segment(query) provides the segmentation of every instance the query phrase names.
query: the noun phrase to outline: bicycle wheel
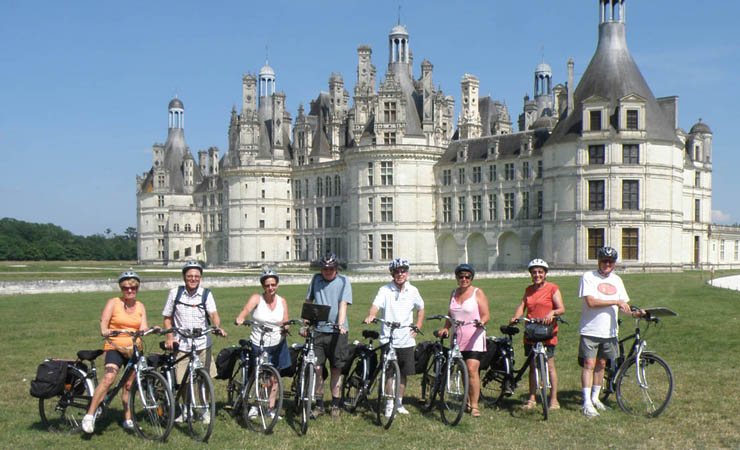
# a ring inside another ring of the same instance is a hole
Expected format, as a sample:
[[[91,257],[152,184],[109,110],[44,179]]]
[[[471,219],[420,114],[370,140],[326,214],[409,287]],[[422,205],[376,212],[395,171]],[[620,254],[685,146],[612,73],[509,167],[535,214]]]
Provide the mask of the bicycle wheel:
[[[536,354],[536,388],[541,404],[543,410],[544,420],[548,419],[548,376],[548,367],[546,357],[544,354]]]
[[[300,376],[296,398],[297,409],[296,410],[297,414],[300,414],[300,427],[299,429],[301,434],[306,434],[308,428],[308,424],[311,417],[311,409],[315,384],[316,369],[314,363],[307,363],[304,368]]]
[[[129,408],[136,432],[144,439],[164,441],[170,433],[174,419],[174,403],[172,393],[163,376],[155,371],[149,370],[140,373],[140,383],[134,381],[129,392]]]
[[[500,403],[506,393],[504,388],[507,378],[507,374],[505,370],[498,369],[492,366],[488,370],[481,378],[481,386],[480,399],[488,406],[493,406]]]
[[[673,376],[670,368],[666,362],[656,355],[651,353],[643,353],[640,359],[639,370],[636,357],[628,359],[620,369],[616,382],[616,398],[621,409],[627,413],[649,417],[656,417],[661,414],[671,400],[673,389]]]
[[[442,365],[442,358],[435,356],[431,356],[421,377],[421,396],[422,408],[427,411],[430,411],[434,405],[436,397],[439,392],[439,375]]]
[[[376,408],[376,412],[378,423],[386,429],[390,428],[396,414],[398,405],[397,403],[400,392],[400,369],[396,360],[385,361],[380,373],[380,378],[378,382],[378,396]]]
[[[91,382],[77,369],[70,366],[67,371],[67,375],[64,390],[59,395],[44,399],[39,399],[39,411],[42,422],[47,429],[51,432],[67,434],[79,431],[81,426],[81,422],[89,407],[94,390]]]
[[[444,384],[441,388],[441,414],[443,422],[454,427],[461,420],[465,407],[467,401],[469,386],[468,374],[466,365],[461,358],[454,358],[450,368],[449,374],[445,374],[445,379]]]
[[[367,367],[367,362],[363,357],[359,356],[352,360],[348,374],[344,379],[342,389],[342,404],[346,410],[353,413],[360,402],[363,395],[365,380],[365,367]]]
[[[212,381],[207,371],[201,368],[195,370],[193,377],[193,390],[186,386],[187,392],[186,409],[188,426],[193,439],[202,442],[207,442],[211,434],[215,417],[215,399]]]
[[[250,379],[246,389],[242,410],[242,416],[245,423],[250,430],[262,433],[269,433],[278,421],[282,403],[282,382],[278,371],[272,366],[266,364],[261,366]]]

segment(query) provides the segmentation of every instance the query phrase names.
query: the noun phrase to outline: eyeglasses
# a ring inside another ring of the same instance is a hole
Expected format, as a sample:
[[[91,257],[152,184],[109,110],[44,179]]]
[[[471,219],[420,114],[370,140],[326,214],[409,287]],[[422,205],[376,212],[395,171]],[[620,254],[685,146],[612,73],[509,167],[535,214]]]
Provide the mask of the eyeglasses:
[[[138,289],[138,287],[136,286],[122,286],[121,289],[123,291],[137,291]]]
[[[392,271],[392,275],[396,275],[408,273],[408,269],[402,268],[398,269],[396,269]]]
[[[458,274],[457,279],[462,279],[471,280],[473,278],[472,275],[459,275]]]
[[[262,285],[264,286],[262,287],[267,288],[276,287],[277,285],[277,283],[267,283]]]

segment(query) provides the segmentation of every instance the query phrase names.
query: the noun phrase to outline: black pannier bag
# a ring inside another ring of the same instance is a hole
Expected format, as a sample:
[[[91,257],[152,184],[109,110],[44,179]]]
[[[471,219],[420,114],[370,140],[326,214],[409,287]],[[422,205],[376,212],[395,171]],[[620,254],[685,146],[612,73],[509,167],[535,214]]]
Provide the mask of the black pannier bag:
[[[298,350],[292,346],[288,347],[290,353],[291,365],[288,367],[284,368],[279,371],[282,378],[283,377],[293,377],[297,369],[296,364],[299,350]]]
[[[480,371],[485,370],[489,368],[496,355],[498,351],[498,345],[494,337],[487,337],[486,340],[486,352],[482,357],[480,361]]]
[[[436,341],[425,341],[417,344],[414,351],[415,367],[415,373],[420,374],[424,372],[427,366],[430,357],[433,352]]]
[[[232,375],[236,362],[239,358],[242,348],[238,346],[233,346],[229,347],[226,347],[221,350],[217,356],[215,361],[217,374],[215,379],[228,380]]]
[[[36,379],[32,380],[30,386],[30,395],[37,398],[49,398],[60,394],[64,391],[67,375],[68,361],[54,360],[46,360],[38,366]]]

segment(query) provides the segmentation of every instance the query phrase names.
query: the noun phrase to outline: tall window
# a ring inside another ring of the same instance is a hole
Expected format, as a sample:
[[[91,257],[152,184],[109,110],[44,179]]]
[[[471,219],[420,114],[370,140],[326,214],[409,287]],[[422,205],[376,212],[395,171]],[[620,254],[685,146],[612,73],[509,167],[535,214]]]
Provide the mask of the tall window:
[[[635,144],[625,144],[622,146],[623,154],[623,164],[639,164],[639,145]]]
[[[542,160],[538,160],[537,163],[537,178],[540,179],[543,177],[543,164]]]
[[[265,227],[265,221],[266,220],[263,219],[259,220],[259,227],[260,229],[264,229]]]
[[[592,110],[589,115],[590,121],[590,127],[589,129],[593,131],[597,131],[602,129],[601,122],[602,119],[600,110]]]
[[[444,169],[442,172],[442,177],[443,185],[451,185],[452,183],[451,170],[449,169]]]
[[[381,165],[381,185],[393,185],[393,166],[391,161],[383,161],[379,164]]]
[[[589,165],[593,165],[604,164],[605,160],[605,147],[602,143],[602,145],[589,145]]]
[[[367,237],[367,258],[371,260],[373,259],[374,255],[374,238],[373,234],[368,234]]]
[[[303,198],[310,198],[309,181],[307,178],[305,181],[305,197]]]
[[[504,193],[504,206],[505,220],[510,220],[514,219],[514,193]]]
[[[325,211],[325,227],[328,228],[332,227],[332,221],[331,223],[332,215],[332,209],[331,207],[327,207],[323,210]]]
[[[173,231],[178,232],[180,231],[180,227],[178,223],[175,223],[173,226]]]
[[[158,186],[160,187],[164,187],[165,185],[165,175],[161,174],[159,175],[158,176]]]
[[[443,203],[442,208],[443,216],[442,218],[444,223],[450,223],[452,220],[452,215],[451,217],[452,211],[452,197],[443,197]]]
[[[213,215],[210,215],[210,231],[216,231],[215,224],[215,215],[211,214]]]
[[[381,197],[380,211],[381,213],[381,222],[393,222],[393,197]]]
[[[622,258],[628,260],[637,260],[639,255],[638,240],[638,228],[622,228]]]
[[[639,210],[639,180],[623,180],[622,199],[622,209],[627,210]]]
[[[697,222],[701,222],[701,214],[700,203],[700,199],[695,199],[694,208],[694,221]]]
[[[465,200],[466,200],[464,196],[460,196],[459,198],[458,196],[458,222],[464,222],[466,219],[466,204]]]
[[[530,175],[529,168],[529,163],[528,161],[524,161],[523,163],[522,161],[522,178],[525,179],[529,179]]]
[[[302,220],[301,210],[300,209],[296,209],[295,212],[295,217],[296,227],[297,229],[301,229],[303,225]]]
[[[497,174],[496,165],[492,165],[494,164],[488,166],[488,182],[492,182],[497,180]]]
[[[626,130],[638,130],[638,110],[632,109],[628,109],[626,112]]]
[[[522,192],[522,197],[521,216],[522,218],[527,219],[529,218],[529,192]]]
[[[482,195],[473,195],[472,199],[472,203],[473,221],[477,222],[482,220]]]
[[[368,162],[368,167],[367,171],[368,177],[368,186],[373,186],[374,184],[374,163],[372,162]]]
[[[489,221],[498,220],[497,207],[497,196],[494,194],[488,194],[488,202],[489,220],[491,220]]]
[[[334,206],[334,222],[333,220],[334,227],[340,227],[341,225],[340,206]]]
[[[480,183],[482,178],[482,168],[479,166],[477,166],[472,168],[472,182],[475,183]]]
[[[370,223],[374,222],[374,198],[369,196],[368,201],[368,220]]]
[[[302,195],[302,188],[301,190],[302,185],[300,180],[295,180],[294,185],[294,190],[296,198],[296,199],[300,199]]]
[[[325,192],[327,197],[333,196],[332,195],[332,186],[331,181],[332,183],[331,177],[327,176],[325,180],[326,191]]]
[[[512,180],[515,178],[514,171],[514,164],[512,163],[509,163],[505,164],[505,180]]]
[[[604,210],[605,203],[604,192],[604,180],[590,180],[589,183],[589,210],[595,211],[596,210]]]
[[[396,103],[394,102],[384,102],[384,122],[396,122],[397,118]]]
[[[740,254],[739,255],[740,250],[740,240],[736,240],[735,242],[734,251],[734,260],[738,261]]]
[[[164,207],[164,195],[159,195],[157,196],[158,200],[158,207]]]
[[[384,132],[383,135],[384,140],[384,144],[388,145],[392,145],[396,144],[396,132]]]
[[[701,185],[701,172],[697,170],[695,172],[695,181],[694,183],[695,187],[700,187]]]
[[[316,211],[317,228],[323,228],[323,209],[322,207],[318,207],[317,206]]]
[[[388,260],[393,258],[393,234],[381,234],[381,259]]]
[[[220,212],[217,216],[218,222],[218,231],[223,231],[223,216]]]
[[[334,195],[336,196],[340,196],[341,194],[341,183],[339,175],[335,175],[334,180]]]
[[[464,184],[465,182],[465,169],[464,167],[460,167],[459,169],[458,167],[458,184]]]
[[[543,191],[538,191],[537,194],[537,218],[542,218],[543,212],[543,203],[544,205],[543,196]]]
[[[725,258],[725,243],[726,241],[724,239],[720,241],[720,260],[724,260]]]
[[[322,197],[323,195],[323,183],[322,178],[318,177],[316,181],[316,197]]]
[[[604,246],[604,228],[589,228],[588,231],[588,259],[597,259],[598,251],[600,248]]]

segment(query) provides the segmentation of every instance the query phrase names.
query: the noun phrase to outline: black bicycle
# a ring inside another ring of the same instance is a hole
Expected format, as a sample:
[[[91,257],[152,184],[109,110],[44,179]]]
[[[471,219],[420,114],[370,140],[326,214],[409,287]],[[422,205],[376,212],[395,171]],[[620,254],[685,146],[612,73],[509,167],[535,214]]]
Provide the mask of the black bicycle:
[[[208,368],[204,367],[204,363],[198,356],[194,340],[209,333],[220,334],[219,330],[214,327],[190,329],[175,327],[167,330],[162,330],[162,334],[175,332],[190,342],[190,351],[178,358],[175,355],[178,349],[177,342],[171,351],[165,347],[165,342],[159,342],[160,348],[165,351],[165,355],[149,355],[148,359],[151,366],[159,368],[160,373],[165,377],[174,395],[175,401],[180,404],[182,409],[175,422],[186,422],[192,438],[198,441],[207,442],[212,432],[215,416],[215,398],[213,384]],[[188,359],[188,365],[185,373],[179,378],[184,381],[179,384],[175,372],[175,366],[184,359]]]
[[[348,411],[354,412],[360,403],[369,398],[373,393],[376,386],[378,390],[377,402],[370,408],[376,413],[377,423],[386,429],[390,428],[397,411],[401,376],[393,343],[393,332],[398,329],[409,328],[420,334],[421,330],[413,325],[402,326],[397,322],[391,322],[376,318],[371,323],[379,323],[389,328],[389,341],[374,349],[372,340],[380,338],[378,332],[371,330],[363,330],[362,337],[369,340],[368,344],[357,344],[355,355],[349,366],[349,370],[343,382],[342,391],[343,404]]]
[[[616,360],[610,361],[605,370],[605,378],[601,393],[602,402],[606,401],[611,394],[615,394],[618,404],[623,411],[630,414],[641,415],[649,418],[656,417],[664,411],[672,397],[674,380],[672,372],[669,366],[663,359],[653,352],[646,350],[647,343],[641,333],[640,320],[645,320],[646,324],[645,334],[652,324],[657,325],[660,321],[660,317],[678,316],[678,314],[669,309],[661,307],[644,309],[644,316],[635,318],[635,332],[629,336],[619,340],[619,355]],[[628,353],[625,354],[625,344],[632,340]],[[633,312],[639,309],[632,307]]]
[[[433,346],[431,355],[422,376],[421,384],[423,409],[430,411],[435,405],[435,401],[438,394],[440,400],[439,405],[441,416],[444,423],[453,426],[459,423],[464,412],[468,397],[469,387],[468,370],[457,342],[457,329],[462,326],[472,324],[483,327],[477,320],[466,322],[456,320],[446,315],[436,315],[426,320],[436,320],[447,319],[451,325],[450,333],[450,348],[445,348],[444,343],[445,335],[440,335],[438,331],[434,331],[433,335],[439,339],[438,345]]]

